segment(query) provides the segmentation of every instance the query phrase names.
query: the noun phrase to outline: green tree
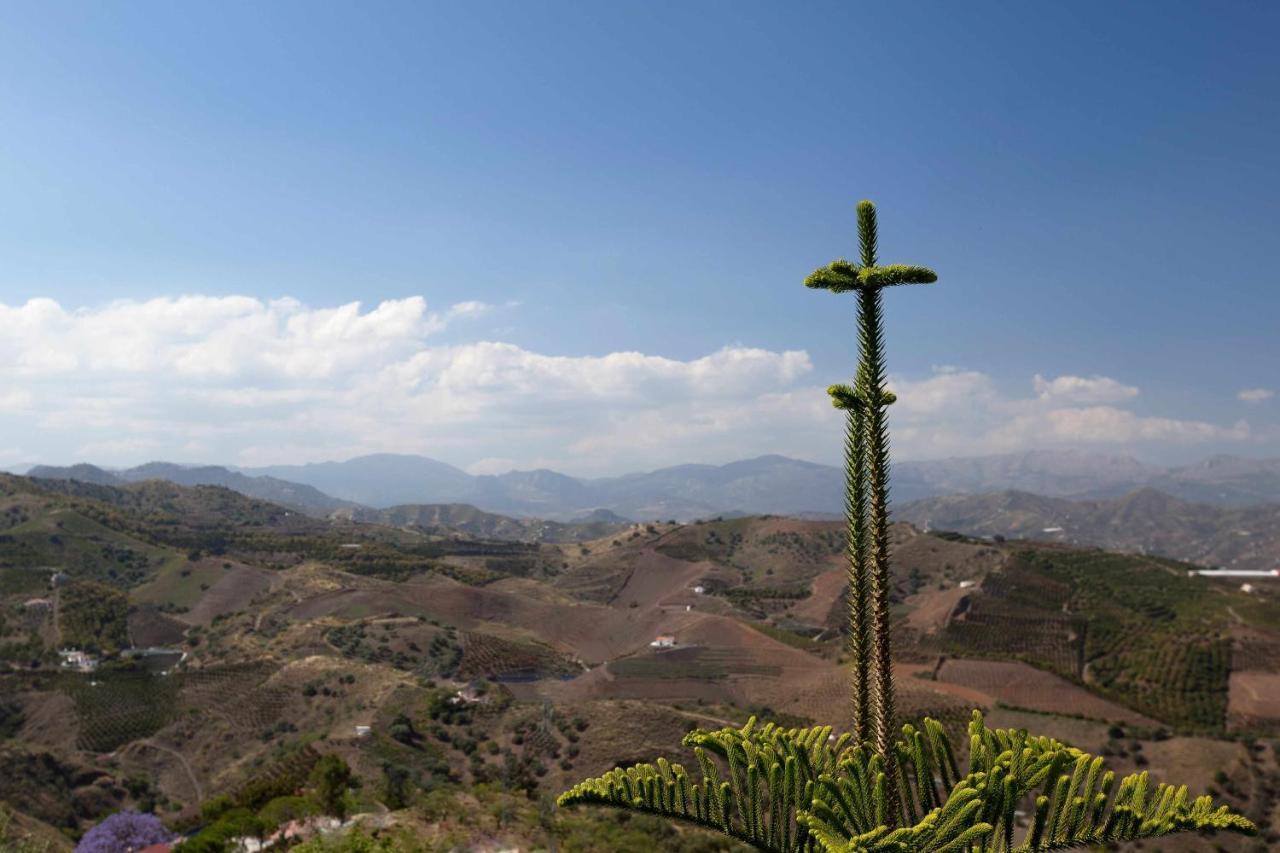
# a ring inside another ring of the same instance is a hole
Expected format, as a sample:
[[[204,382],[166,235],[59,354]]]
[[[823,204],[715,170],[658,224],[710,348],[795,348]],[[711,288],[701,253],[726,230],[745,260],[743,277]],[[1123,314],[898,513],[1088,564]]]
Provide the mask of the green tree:
[[[383,762],[382,767],[384,787],[384,801],[386,806],[393,810],[403,809],[408,805],[411,791],[411,779],[409,770],[402,766],[389,762]]]
[[[895,739],[889,615],[888,452],[887,408],[896,399],[886,388],[881,292],[885,287],[936,281],[936,274],[925,267],[878,264],[876,210],[865,200],[857,208],[861,263],[838,260],[808,276],[806,287],[857,293],[860,359],[853,383],[829,388],[834,406],[847,411],[846,438],[852,733],[837,737],[830,727],[785,730],[773,724],[758,726],[754,717],[741,729],[696,730],[684,737],[699,766],[701,780],[666,759],[616,770],[583,782],[561,796],[559,804],[596,803],[663,815],[714,829],[766,851],[848,853],[949,851],[1036,851],[1068,849],[1204,829],[1255,830],[1249,821],[1206,797],[1189,798],[1186,786],[1150,785],[1146,772],[1119,780],[1096,758],[1049,738],[1031,736],[1024,730],[991,730],[976,710],[969,724],[969,763],[962,771],[941,724],[933,720],[903,726]],[[1025,806],[1032,815],[1019,840],[1019,813]]]
[[[351,768],[341,757],[333,754],[326,754],[320,758],[311,772],[309,781],[321,810],[326,814],[342,819],[346,818],[346,792],[353,787],[354,780]]]

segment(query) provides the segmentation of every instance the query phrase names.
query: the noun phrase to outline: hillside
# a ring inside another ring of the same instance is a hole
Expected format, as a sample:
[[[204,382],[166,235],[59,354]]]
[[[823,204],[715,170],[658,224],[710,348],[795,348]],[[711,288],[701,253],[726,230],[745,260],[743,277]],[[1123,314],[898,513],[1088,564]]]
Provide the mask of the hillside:
[[[951,529],[978,536],[999,536],[1098,546],[1111,550],[1165,556],[1207,566],[1265,570],[1280,567],[1280,503],[1230,508],[1187,502],[1148,487],[1118,498],[1085,500],[1054,498],[1020,492],[930,498],[895,508],[895,518],[925,528]]]
[[[350,506],[350,502],[333,498],[313,487],[268,476],[249,476],[218,466],[184,466],[160,462],[153,462],[132,468],[110,472],[89,464],[82,464],[66,467],[39,465],[28,471],[27,476],[41,479],[70,480],[113,486],[150,480],[160,480],[184,486],[220,486],[251,497],[314,514],[322,515]]]
[[[655,820],[620,829],[609,817],[559,813],[539,818],[538,800],[581,776],[674,750],[688,726],[740,722],[753,711],[786,721],[845,724],[843,535],[839,523],[768,516],[617,526],[602,537],[579,542],[501,541],[450,526],[507,524],[466,507],[403,507],[372,523],[353,518],[316,519],[215,487],[186,488],[154,481],[116,486],[7,477],[0,492],[0,667],[0,771],[0,794],[28,825],[77,833],[107,811],[128,804],[154,808],[176,826],[189,825],[200,803],[220,794],[260,810],[259,780],[295,786],[321,753],[340,754],[364,782],[356,807],[376,815],[393,779],[408,780],[414,809],[393,811],[390,827],[415,834],[448,831],[469,843],[535,847],[552,825],[570,849],[699,849],[702,837]],[[1250,595],[1231,584],[1188,577],[1182,564],[1046,544],[980,541],[898,525],[893,528],[896,658],[903,718],[932,714],[953,726],[981,706],[996,724],[1029,726],[1110,756],[1118,770],[1140,766],[1210,788],[1271,826],[1280,770],[1270,746],[1251,752],[1240,739],[1280,735],[1280,595],[1270,585]],[[92,676],[59,668],[55,651],[73,639],[103,659]],[[128,646],[169,647],[173,655],[128,660]],[[482,818],[492,807],[513,815],[500,832]],[[1164,849],[1211,849],[1194,840]],[[657,636],[671,636],[672,648],[653,648]]]
[[[158,478],[184,485],[217,485],[316,515],[367,507],[386,510],[404,506],[469,504],[485,512],[566,522],[598,510],[637,520],[692,520],[720,515],[777,514],[830,518],[842,512],[842,473],[836,468],[774,455],[719,465],[684,465],[608,478],[582,479],[549,470],[513,471],[499,475],[472,475],[456,467],[426,457],[395,454],[376,454],[343,461],[234,470],[218,466],[185,466],[157,462],[115,472],[84,464],[63,468],[36,465],[30,475],[111,485]],[[1235,509],[1280,501],[1280,460],[1217,456],[1195,464],[1173,467],[1147,465],[1131,458],[1075,451],[1032,451],[1027,453],[895,463],[893,499],[899,506],[930,497],[1010,491],[1076,499],[1112,499],[1141,488],[1153,488],[1182,500]]]
[[[351,507],[334,512],[330,517],[396,527],[411,527],[425,532],[446,533],[460,532],[477,537],[511,541],[563,543],[602,538],[629,527],[632,523],[607,511],[595,511],[578,520],[562,522],[531,518],[518,518],[485,512],[469,504],[432,504],[428,505],[403,505],[380,510],[363,507]]]

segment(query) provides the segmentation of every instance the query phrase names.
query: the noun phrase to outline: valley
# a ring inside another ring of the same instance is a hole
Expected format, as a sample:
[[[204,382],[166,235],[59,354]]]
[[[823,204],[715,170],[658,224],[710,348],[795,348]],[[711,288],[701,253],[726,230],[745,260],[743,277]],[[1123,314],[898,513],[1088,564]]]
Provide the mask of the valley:
[[[4,476],[0,495],[0,797],[22,825],[60,849],[108,812],[127,806],[155,812],[177,830],[197,830],[216,797],[267,816],[279,812],[323,755],[340,755],[359,779],[351,810],[430,849],[537,849],[554,836],[561,849],[731,849],[698,831],[594,810],[553,811],[548,798],[584,776],[675,751],[691,726],[740,725],[752,713],[795,725],[848,723],[847,671],[843,664],[844,540],[840,523],[765,515],[631,524],[608,519],[560,528],[470,511],[337,512],[318,518],[215,486],[186,487],[162,481],[103,484]],[[901,719],[931,715],[958,732],[976,706],[999,726],[1025,726],[1107,756],[1117,771],[1141,768],[1212,791],[1276,835],[1280,721],[1280,583],[1243,593],[1238,583],[1188,576],[1184,563],[1047,542],[985,540],[898,523],[893,528],[893,618]],[[1171,850],[1250,849],[1248,839],[1186,839],[1160,847]],[[72,644],[90,659],[79,672],[58,655]],[[130,657],[135,648],[172,653]]]

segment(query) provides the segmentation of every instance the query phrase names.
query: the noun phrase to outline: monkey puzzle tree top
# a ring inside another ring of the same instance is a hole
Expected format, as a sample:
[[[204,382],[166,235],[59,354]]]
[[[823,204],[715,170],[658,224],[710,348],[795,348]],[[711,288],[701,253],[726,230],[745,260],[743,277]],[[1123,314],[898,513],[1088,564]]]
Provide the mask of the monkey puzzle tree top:
[[[858,293],[860,361],[853,384],[828,388],[834,406],[848,412],[846,438],[850,637],[853,696],[853,732],[837,737],[829,726],[785,730],[773,724],[758,726],[754,717],[742,728],[691,732],[683,741],[694,752],[702,780],[665,759],[615,770],[578,784],[560,797],[559,804],[606,804],[695,823],[774,853],[872,853],[877,850],[898,853],[1015,853],[1076,848],[1206,829],[1254,831],[1253,823],[1206,797],[1190,799],[1185,788],[1161,784],[1150,791],[1146,772],[1119,780],[1098,759],[1050,738],[1029,736],[1025,730],[991,730],[976,710],[969,726],[968,764],[963,772],[941,724],[927,718],[919,728],[905,724],[895,740],[889,635],[888,448],[886,409],[896,398],[886,390],[880,292],[885,287],[936,281],[928,268],[901,265],[877,266],[876,208],[866,200],[857,205],[862,264],[838,260],[808,276],[808,287]]]
[[[930,268],[908,265],[878,266],[878,223],[874,203],[864,200],[856,206],[861,265],[840,259],[811,273],[804,282],[807,287],[840,293],[857,292],[859,299],[858,317],[860,360],[854,385],[832,385],[828,390],[834,406],[847,412],[846,441],[846,511],[849,565],[850,651],[853,707],[853,735],[859,743],[870,741],[886,762],[891,797],[895,767],[891,750],[895,722],[889,623],[888,474],[889,459],[886,408],[897,398],[885,388],[885,363],[880,290],[890,286],[933,283],[938,277]]]

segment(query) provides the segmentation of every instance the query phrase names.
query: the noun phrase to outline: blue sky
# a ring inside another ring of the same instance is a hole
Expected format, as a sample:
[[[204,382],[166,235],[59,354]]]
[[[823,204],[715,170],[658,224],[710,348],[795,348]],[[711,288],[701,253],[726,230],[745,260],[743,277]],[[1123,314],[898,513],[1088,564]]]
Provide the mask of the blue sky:
[[[916,458],[1070,445],[1173,461],[1219,452],[1280,455],[1279,299],[1269,255],[1280,216],[1280,56],[1273,48],[1280,12],[1268,4],[1077,4],[481,3],[7,4],[0,22],[0,307],[1,335],[0,464],[88,459],[116,465],[156,458],[242,463],[338,458],[379,449],[426,453],[480,471],[547,465],[589,474],[774,451],[830,462],[838,454],[838,426],[818,390],[851,372],[853,300],[802,289],[804,273],[854,248],[852,203],[869,196],[881,206],[883,258],[935,266],[941,283],[887,294],[890,369],[904,400],[895,412],[899,455]]]

